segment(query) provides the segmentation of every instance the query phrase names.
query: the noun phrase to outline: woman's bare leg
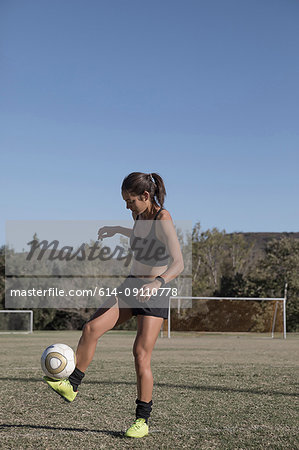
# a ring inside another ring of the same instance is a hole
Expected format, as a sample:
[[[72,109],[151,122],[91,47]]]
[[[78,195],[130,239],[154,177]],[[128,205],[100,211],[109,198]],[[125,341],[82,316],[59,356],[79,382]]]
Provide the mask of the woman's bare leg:
[[[149,403],[152,399],[153,383],[153,377],[151,369],[151,354],[160,331],[163,319],[158,317],[138,315],[138,329],[133,349],[133,353],[135,358],[135,364],[137,379],[137,392],[138,400]]]
[[[127,308],[119,308],[118,302],[114,302],[114,306],[107,308],[100,308],[84,326],[82,335],[79,341],[76,353],[76,366],[80,371],[85,372],[92,360],[95,352],[98,339],[106,332],[110,330],[115,326],[129,319],[132,315],[131,309]]]

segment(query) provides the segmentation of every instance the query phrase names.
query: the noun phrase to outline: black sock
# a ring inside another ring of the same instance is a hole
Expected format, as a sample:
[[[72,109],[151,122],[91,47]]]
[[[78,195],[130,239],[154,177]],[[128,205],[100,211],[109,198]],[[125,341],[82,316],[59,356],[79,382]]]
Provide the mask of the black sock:
[[[78,389],[79,384],[80,385],[83,378],[84,378],[85,374],[77,368],[75,368],[71,375],[68,378],[73,387],[73,391],[74,389],[75,393]]]
[[[153,404],[152,400],[149,402],[144,402],[137,399],[136,402],[137,405],[136,410],[136,419],[140,418],[144,418],[147,424],[150,416],[150,414],[152,410],[152,404]]]

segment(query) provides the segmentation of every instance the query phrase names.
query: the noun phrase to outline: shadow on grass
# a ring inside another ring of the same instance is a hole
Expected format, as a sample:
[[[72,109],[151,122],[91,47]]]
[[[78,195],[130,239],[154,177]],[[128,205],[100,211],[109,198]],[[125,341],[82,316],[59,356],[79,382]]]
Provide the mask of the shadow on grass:
[[[125,437],[123,432],[119,432],[107,430],[94,429],[82,428],[58,427],[42,425],[41,425],[19,424],[0,424],[0,430],[7,429],[15,428],[34,429],[49,430],[60,431],[81,432],[89,432],[96,433],[105,434],[116,437]]]
[[[156,382],[155,385],[157,387],[161,387],[179,389],[183,389],[199,391],[221,392],[236,393],[244,393],[262,395],[276,395],[290,397],[297,397],[299,393],[295,392],[291,393],[278,391],[260,389],[238,388],[232,388],[224,386],[216,386],[194,385],[186,385],[178,384],[162,383]],[[99,381],[87,380],[83,384],[100,385],[118,385],[135,386],[137,382],[117,381],[103,380]],[[24,378],[4,377],[0,377],[0,380],[7,381],[35,382],[42,382],[42,378]]]

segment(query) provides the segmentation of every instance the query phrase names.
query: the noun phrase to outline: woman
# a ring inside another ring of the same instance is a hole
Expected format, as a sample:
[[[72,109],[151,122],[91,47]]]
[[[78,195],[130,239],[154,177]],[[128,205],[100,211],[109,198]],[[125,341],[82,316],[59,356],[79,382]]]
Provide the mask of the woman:
[[[59,394],[69,401],[73,401],[77,395],[78,389],[87,369],[93,358],[98,340],[105,332],[130,319],[133,315],[137,316],[137,333],[133,349],[137,379],[136,419],[132,426],[124,434],[129,437],[142,437],[148,434],[148,421],[152,407],[153,378],[151,368],[151,355],[162,324],[168,313],[168,301],[169,295],[163,294],[167,290],[162,289],[182,272],[184,265],[179,243],[169,212],[163,208],[166,191],[162,178],[156,173],[148,174],[137,172],[133,172],[125,178],[122,184],[122,197],[126,203],[126,207],[132,211],[132,216],[135,222],[133,230],[128,228],[120,227],[103,227],[98,230],[98,239],[111,237],[118,233],[130,238],[130,243],[133,254],[133,260],[130,274],[117,290],[118,294],[109,306],[100,308],[85,325],[78,346],[76,354],[76,367],[68,380],[57,381],[44,377],[45,381]]]

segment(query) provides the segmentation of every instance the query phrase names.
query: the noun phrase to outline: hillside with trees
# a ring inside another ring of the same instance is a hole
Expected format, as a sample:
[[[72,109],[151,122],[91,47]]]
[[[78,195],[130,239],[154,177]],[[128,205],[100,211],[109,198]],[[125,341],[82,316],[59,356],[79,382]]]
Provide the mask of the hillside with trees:
[[[215,228],[208,230],[202,230],[198,222],[193,229],[192,238],[192,296],[201,296],[236,297],[240,296],[253,297],[283,297],[285,284],[288,283],[287,314],[287,331],[299,331],[299,233],[238,233],[228,234]],[[194,303],[193,307],[182,310],[178,314],[176,310],[172,310],[172,329],[181,330],[214,331],[255,331],[264,332],[269,331],[272,322],[274,307],[273,302],[199,301]],[[34,328],[42,330],[59,329],[80,329],[95,309],[88,308],[72,308],[68,309],[38,308],[34,310]],[[0,248],[0,295],[1,303],[0,308],[5,309],[5,247]],[[135,328],[136,322],[133,318],[129,323],[125,324],[122,328]],[[281,318],[277,325],[281,327]]]
[[[283,297],[285,284],[288,283],[287,312],[287,331],[299,331],[299,233],[238,233],[228,234],[215,228],[211,230],[202,231],[198,222],[193,230],[192,243],[193,265],[192,290],[193,296],[242,297]],[[270,332],[275,307],[274,302],[246,302],[212,301],[197,301],[191,310],[186,309],[178,314],[174,311],[172,319],[172,328],[177,330],[218,331],[251,331]],[[282,315],[280,310],[278,316],[278,327],[282,330]]]

